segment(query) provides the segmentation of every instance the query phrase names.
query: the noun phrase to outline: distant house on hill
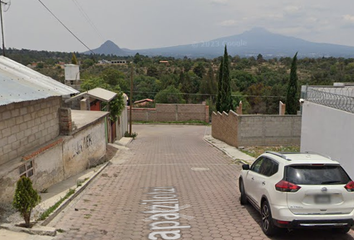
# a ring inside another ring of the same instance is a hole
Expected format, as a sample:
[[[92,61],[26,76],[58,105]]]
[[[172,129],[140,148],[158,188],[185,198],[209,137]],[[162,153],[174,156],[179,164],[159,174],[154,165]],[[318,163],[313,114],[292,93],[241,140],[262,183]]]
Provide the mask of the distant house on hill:
[[[111,64],[124,65],[128,63],[126,60],[103,60],[105,59],[97,61],[100,63],[98,64]]]
[[[134,102],[134,106],[137,107],[145,107],[150,105],[155,101],[153,100],[148,98],[146,99],[139,100]]]

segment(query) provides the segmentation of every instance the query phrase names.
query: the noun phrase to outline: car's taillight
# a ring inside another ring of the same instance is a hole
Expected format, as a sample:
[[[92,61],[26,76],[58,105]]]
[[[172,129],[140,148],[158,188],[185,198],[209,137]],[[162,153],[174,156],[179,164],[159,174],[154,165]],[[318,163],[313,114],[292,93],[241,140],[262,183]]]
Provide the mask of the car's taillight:
[[[295,184],[288,182],[284,180],[283,180],[279,182],[275,185],[276,190],[283,192],[297,192],[301,187]]]
[[[345,185],[345,189],[349,192],[354,192],[354,182],[352,181],[351,181]]]

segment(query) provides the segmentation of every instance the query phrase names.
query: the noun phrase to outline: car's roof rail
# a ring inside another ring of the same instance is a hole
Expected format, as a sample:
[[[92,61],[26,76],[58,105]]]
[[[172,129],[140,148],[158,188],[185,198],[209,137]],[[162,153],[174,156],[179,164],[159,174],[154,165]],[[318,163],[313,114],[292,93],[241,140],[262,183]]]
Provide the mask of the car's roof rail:
[[[312,151],[305,151],[306,154],[315,154],[329,159],[332,160],[330,156],[322,154]]]
[[[292,160],[286,157],[286,156],[281,153],[272,151],[266,151],[266,153],[272,154],[282,158],[288,161],[290,161]]]

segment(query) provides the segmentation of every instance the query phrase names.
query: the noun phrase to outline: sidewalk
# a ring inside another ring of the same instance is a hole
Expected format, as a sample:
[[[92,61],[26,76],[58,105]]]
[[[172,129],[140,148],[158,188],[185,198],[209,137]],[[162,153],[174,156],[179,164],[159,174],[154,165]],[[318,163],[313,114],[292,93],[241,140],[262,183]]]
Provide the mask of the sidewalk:
[[[33,210],[32,215],[38,218],[40,214],[55,204],[63,198],[64,198],[70,189],[75,189],[75,194],[61,204],[54,213],[53,213],[43,222],[45,223],[55,217],[56,213],[60,212],[73,198],[86,188],[90,181],[94,179],[110,162],[109,160],[108,162],[86,170],[87,171],[82,172],[48,188],[45,193],[39,193],[41,197],[41,203]],[[18,212],[8,217],[8,220],[12,222],[12,224],[0,224],[0,240],[51,240],[55,238],[51,236],[34,235],[21,231],[24,229],[18,228],[13,226],[13,223],[17,223],[22,221],[22,219]],[[113,157],[113,158],[119,154],[120,149],[124,149],[126,145],[130,143],[133,140],[130,138],[122,138],[121,140],[117,141],[113,144],[108,144],[109,146],[117,149],[117,151]],[[37,223],[35,228],[42,230],[44,234],[48,234],[50,232],[55,230],[48,227],[42,226],[43,223]]]
[[[204,136],[204,140],[215,147],[216,148],[223,152],[231,158],[235,160],[238,160],[244,163],[245,164],[250,164],[254,162],[255,158],[248,155],[242,152],[235,147],[229,145],[219,140],[214,138],[210,135],[209,136],[208,131],[206,131],[206,135]]]

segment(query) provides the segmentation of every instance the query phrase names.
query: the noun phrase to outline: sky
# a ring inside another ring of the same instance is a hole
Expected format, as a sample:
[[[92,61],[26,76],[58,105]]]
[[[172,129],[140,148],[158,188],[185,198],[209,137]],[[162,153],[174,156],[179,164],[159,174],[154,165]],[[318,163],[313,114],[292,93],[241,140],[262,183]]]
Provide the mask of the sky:
[[[245,1],[233,0],[101,0],[41,0],[75,35],[91,49],[97,48],[107,40],[111,40],[122,48],[137,49],[154,48],[190,44],[238,34],[256,27],[262,27],[272,32],[316,42],[330,43],[354,46],[354,0],[335,1],[331,0],[249,0]],[[11,5],[7,11],[3,13],[5,40],[5,47],[9,48],[71,52],[75,51],[80,52],[88,50],[62,26],[44,7],[39,0],[11,0]]]

